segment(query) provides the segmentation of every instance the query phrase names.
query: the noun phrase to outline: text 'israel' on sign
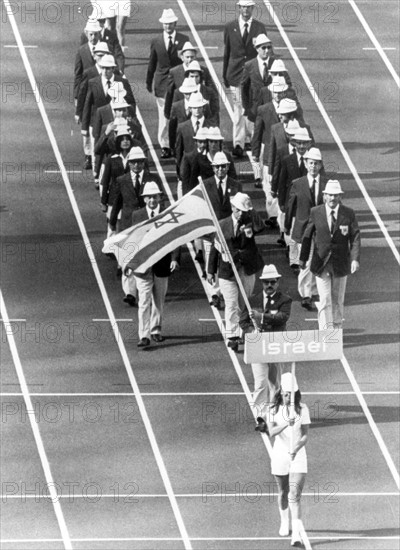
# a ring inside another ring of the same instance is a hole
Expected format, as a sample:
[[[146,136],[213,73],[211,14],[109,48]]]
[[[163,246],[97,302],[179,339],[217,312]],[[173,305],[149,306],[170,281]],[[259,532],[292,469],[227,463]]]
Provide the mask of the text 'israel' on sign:
[[[341,359],[343,354],[342,347],[343,349],[342,329],[333,328],[321,331],[316,330],[306,331],[266,332],[259,332],[249,333],[245,335],[245,350],[244,359],[245,363],[291,362],[332,360]]]

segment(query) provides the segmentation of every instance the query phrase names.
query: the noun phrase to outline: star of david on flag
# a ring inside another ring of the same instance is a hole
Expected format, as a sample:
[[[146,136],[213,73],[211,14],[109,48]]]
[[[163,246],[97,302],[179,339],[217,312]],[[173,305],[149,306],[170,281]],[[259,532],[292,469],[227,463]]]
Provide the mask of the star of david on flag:
[[[156,216],[131,227],[104,241],[103,253],[114,253],[123,271],[130,269],[138,275],[143,274],[153,265],[167,254],[182,245],[210,233],[215,233],[215,228],[210,210],[205,199],[200,185],[199,185]]]

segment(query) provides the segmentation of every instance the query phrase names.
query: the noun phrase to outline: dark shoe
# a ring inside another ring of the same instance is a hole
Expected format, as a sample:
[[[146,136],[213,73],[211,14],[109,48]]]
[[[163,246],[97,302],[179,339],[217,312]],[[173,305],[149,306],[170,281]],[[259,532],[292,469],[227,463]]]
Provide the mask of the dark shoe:
[[[162,148],[161,154],[161,158],[164,159],[172,158],[171,157],[171,152],[170,148]]]
[[[236,145],[233,150],[232,153],[234,156],[239,158],[243,157],[243,149],[240,145]]]
[[[246,142],[245,145],[245,150],[247,151],[251,151],[251,144],[250,142]]]
[[[98,189],[99,189],[99,179],[95,179],[94,182],[95,188]]]
[[[137,347],[141,348],[150,346],[150,340],[147,338],[143,338],[138,342]]]
[[[162,335],[157,333],[158,334],[152,334],[151,336],[152,340],[159,343],[159,342],[163,342],[165,339]]]
[[[135,307],[136,305],[136,299],[133,295],[129,294],[123,298],[123,300],[124,302],[129,304],[131,307]]]
[[[276,218],[270,218],[266,220],[264,222],[267,227],[272,229],[276,229],[278,226]],[[282,243],[277,243],[280,244]]]
[[[259,178],[257,178],[254,183],[255,187],[258,188],[262,188],[262,186],[261,179]]]
[[[313,311],[314,308],[311,301],[311,298],[307,297],[306,297],[301,300],[301,306],[309,311]]]
[[[233,349],[231,350],[237,352],[239,347],[239,344],[236,338],[229,338],[227,344],[228,348]]]
[[[261,433],[266,433],[268,436],[269,434],[266,422],[265,421],[262,417],[257,417],[257,426],[255,427],[255,431],[257,431]]]
[[[118,267],[116,273],[117,278],[121,278],[122,276],[122,268],[120,267]]]
[[[85,159],[83,167],[86,170],[91,170],[92,168],[92,159],[90,155],[85,155]]]
[[[291,264],[290,267],[291,268],[293,273],[297,276],[299,274],[300,270],[300,268],[298,264]]]
[[[196,253],[195,257],[195,261],[199,262],[200,263],[204,263],[204,259],[203,252],[204,251],[200,250]]]
[[[217,295],[213,295],[211,298],[210,305],[211,305],[217,308],[217,309],[221,309],[221,300],[219,296]]]
[[[286,243],[283,237],[279,237],[277,240],[277,244],[278,244],[283,247],[286,247]]]

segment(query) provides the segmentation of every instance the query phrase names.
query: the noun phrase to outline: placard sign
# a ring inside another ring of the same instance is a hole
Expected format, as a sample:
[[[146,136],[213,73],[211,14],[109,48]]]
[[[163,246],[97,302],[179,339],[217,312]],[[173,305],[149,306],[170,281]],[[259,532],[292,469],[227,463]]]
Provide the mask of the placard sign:
[[[317,361],[341,359],[343,352],[343,333],[342,329],[331,328],[331,329],[322,331],[314,330],[305,331],[271,332],[249,333],[245,335],[245,345],[244,360],[245,364],[254,363],[289,362]]]

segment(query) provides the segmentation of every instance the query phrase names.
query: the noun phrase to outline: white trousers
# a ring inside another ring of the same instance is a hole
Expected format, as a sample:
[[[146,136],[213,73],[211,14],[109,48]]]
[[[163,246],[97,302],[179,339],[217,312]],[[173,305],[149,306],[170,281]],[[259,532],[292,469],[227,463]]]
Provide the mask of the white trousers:
[[[236,280],[229,280],[220,278],[219,281],[220,287],[225,303],[225,334],[226,338],[240,337],[240,332],[239,321],[241,312],[243,312],[245,307],[244,301]],[[250,297],[253,292],[255,284],[255,274],[251,275],[246,275],[244,272],[243,267],[239,267],[238,270],[239,276],[244,288],[247,297]]]
[[[289,248],[289,265],[298,265],[299,259],[300,250],[300,246],[297,242],[292,239],[291,235],[284,234],[286,235],[284,236],[286,244]],[[293,218],[291,229],[291,231],[292,231],[295,220],[295,218]]]
[[[316,276],[316,281],[319,297],[319,305],[318,318],[319,330],[325,330],[333,326],[338,328],[342,328],[344,309],[344,299],[347,280],[347,276],[341,277],[334,277],[330,269],[326,269],[321,276]]]
[[[121,281],[122,287],[123,293],[124,291],[125,296],[129,294],[133,296],[137,299],[137,286],[135,277],[132,275],[128,277],[124,274],[122,274]]]
[[[280,211],[277,197],[271,199],[271,177],[269,173],[268,165],[263,165],[263,154],[264,144],[262,144],[260,156],[260,164],[262,172],[262,184],[266,199],[266,211],[269,219],[270,217],[278,218]]]
[[[139,339],[146,338],[150,338],[151,334],[161,334],[163,312],[166,294],[168,287],[168,277],[158,277],[151,271],[143,277],[135,277],[138,296],[138,315]]]
[[[233,108],[233,146],[240,145],[243,149],[246,142],[250,142],[254,131],[254,125],[244,114],[244,110],[242,104],[241,90],[240,87],[230,86],[227,94],[231,97],[231,101]]]
[[[306,263],[304,269],[301,269],[298,276],[298,291],[302,299],[303,298],[310,298],[317,293],[316,277],[310,270],[311,263],[314,247],[314,240],[312,240],[309,258]],[[301,250],[301,245],[302,244],[298,243],[298,252],[300,256]]]
[[[252,363],[251,365],[254,379],[254,384],[253,401],[252,406],[256,408],[257,416],[264,416],[267,411],[267,407],[272,403],[274,396],[280,385],[282,370],[282,363]]]
[[[156,97],[156,100],[158,112],[158,141],[161,148],[166,148],[170,147],[168,135],[168,119],[164,116],[165,99],[160,97]]]

